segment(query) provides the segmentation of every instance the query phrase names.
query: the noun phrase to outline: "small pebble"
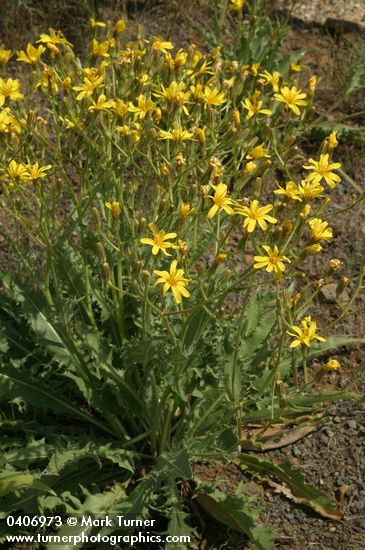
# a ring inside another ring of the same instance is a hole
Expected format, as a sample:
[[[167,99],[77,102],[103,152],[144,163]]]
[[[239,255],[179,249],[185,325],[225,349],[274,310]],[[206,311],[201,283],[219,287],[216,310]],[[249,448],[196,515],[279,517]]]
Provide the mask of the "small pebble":
[[[351,429],[355,429],[357,428],[357,424],[355,420],[350,420],[347,422],[347,426]]]

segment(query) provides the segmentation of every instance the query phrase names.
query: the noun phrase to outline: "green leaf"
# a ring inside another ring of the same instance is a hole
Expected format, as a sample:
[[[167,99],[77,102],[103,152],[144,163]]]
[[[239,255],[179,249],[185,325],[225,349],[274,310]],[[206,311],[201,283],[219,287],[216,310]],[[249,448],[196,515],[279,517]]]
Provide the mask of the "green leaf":
[[[6,398],[10,400],[21,397],[26,402],[36,407],[42,408],[46,410],[50,410],[56,413],[80,419],[96,426],[109,433],[113,433],[109,428],[100,421],[77,408],[59,392],[55,393],[48,387],[39,382],[39,380],[34,380],[25,373],[10,366],[0,368],[0,387],[2,398]]]
[[[24,473],[11,471],[0,472],[0,497],[2,497],[9,493],[25,488],[32,488],[40,491],[44,491],[55,495],[54,491],[49,487],[37,479],[31,474]]]
[[[161,454],[157,463],[157,468],[162,470],[165,475],[172,476],[175,478],[192,479],[192,472],[188,454],[184,448],[179,448],[181,449],[171,451]]]
[[[216,520],[221,523],[235,530],[246,534],[259,550],[274,550],[273,534],[270,526],[257,526],[259,512],[252,507],[252,500],[244,494],[242,490],[238,489],[235,495],[231,496],[221,492],[215,488],[202,484],[198,489],[196,496],[197,503]]]
[[[252,454],[242,453],[237,461],[243,469],[253,474],[266,475],[271,475],[285,482],[296,501],[304,504],[310,507],[323,516],[332,519],[340,519],[342,515],[332,504],[328,497],[322,492],[306,483],[303,476],[300,471],[294,469],[291,463],[287,460],[277,465],[267,460],[261,459]]]

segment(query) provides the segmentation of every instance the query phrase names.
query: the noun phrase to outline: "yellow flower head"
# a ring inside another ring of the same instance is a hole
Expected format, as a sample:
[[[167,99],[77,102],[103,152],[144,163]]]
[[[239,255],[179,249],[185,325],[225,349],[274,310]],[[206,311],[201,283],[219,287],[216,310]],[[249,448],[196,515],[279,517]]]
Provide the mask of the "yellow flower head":
[[[104,22],[102,22],[96,21],[94,17],[93,17],[91,18],[90,19],[90,26],[93,30],[94,29],[97,27],[103,28],[106,27],[106,23]]]
[[[178,144],[188,140],[193,140],[193,133],[187,131],[180,127],[179,128],[175,128],[170,131],[168,131],[160,130],[159,135],[159,139],[164,140],[171,140],[175,143]]]
[[[4,105],[6,98],[15,101],[23,98],[24,96],[20,91],[20,84],[19,80],[10,78],[4,80],[0,77],[0,108]]]
[[[289,87],[285,86],[280,89],[280,93],[275,93],[274,96],[276,100],[285,104],[287,108],[291,110],[295,115],[300,116],[301,112],[300,111],[299,106],[306,106],[307,102],[305,101],[306,93],[304,93],[299,90],[298,91],[294,85],[291,89]]]
[[[42,33],[40,36],[39,40],[35,41],[38,43],[43,43],[57,45],[65,45],[72,46],[72,44],[68,41],[65,38],[60,30],[56,30],[51,28],[49,34]]]
[[[304,347],[310,347],[313,340],[317,340],[322,342],[326,339],[316,333],[317,327],[317,323],[311,320],[311,316],[306,316],[302,321],[300,327],[295,325],[291,326],[292,332],[288,331],[287,332],[289,335],[295,337],[294,341],[290,344],[290,348],[295,348],[300,345]]]
[[[237,12],[242,10],[243,9],[245,0],[230,0],[229,6],[228,7],[230,11],[234,11]]]
[[[277,71],[273,71],[275,72],[271,73],[266,70],[262,73],[260,73],[260,77],[261,75],[265,80],[267,84],[271,84],[272,87],[274,92],[278,92],[279,90],[279,84],[281,76],[281,74]]]
[[[15,160],[11,160],[8,165],[7,169],[7,173],[10,178],[10,179],[18,181],[24,181],[28,179],[29,175],[28,174],[27,166],[21,163],[17,163]]]
[[[319,197],[324,190],[324,187],[313,181],[303,180],[302,181],[298,186],[298,190],[301,197],[304,201],[308,201],[313,199]]]
[[[93,56],[97,58],[100,57],[110,57],[110,54],[108,53],[110,46],[110,44],[108,40],[101,43],[100,43],[94,38],[92,41],[92,50]]]
[[[177,237],[177,233],[165,233],[164,229],[159,232],[154,224],[150,223],[148,226],[149,230],[153,235],[153,239],[149,238],[143,238],[139,241],[143,244],[147,244],[152,246],[152,254],[157,255],[160,250],[163,254],[167,256],[172,256],[166,250],[169,248],[177,249],[177,246],[170,242],[166,242],[170,239],[173,239]]]
[[[323,369],[327,372],[331,372],[339,370],[341,367],[341,365],[339,361],[335,359],[330,359],[326,364]]]
[[[73,91],[74,90],[79,92],[76,98],[79,101],[87,97],[91,97],[97,88],[102,84],[104,80],[104,76],[98,76],[91,77],[86,76],[83,80],[83,83],[79,85],[73,87]]]
[[[278,189],[274,191],[274,194],[278,195],[282,195],[288,199],[296,200],[301,201],[300,193],[298,187],[296,183],[292,181],[290,181],[286,183],[285,188],[278,185]]]
[[[257,223],[263,231],[266,231],[268,227],[268,223],[276,224],[277,219],[267,214],[273,209],[273,205],[268,205],[260,208],[258,201],[254,199],[249,206],[243,206],[239,205],[235,207],[235,212],[245,218],[243,225],[244,230],[246,228],[249,233],[253,232],[255,228]]]
[[[135,118],[144,119],[148,113],[154,109],[155,103],[151,99],[141,94],[137,99],[137,106],[133,105],[133,103],[129,102],[128,111],[135,113]]]
[[[46,49],[45,47],[41,45],[36,48],[31,44],[29,43],[26,48],[26,52],[22,51],[17,51],[17,61],[22,61],[28,64],[35,65],[38,61],[43,53],[47,50]]]
[[[163,294],[166,294],[170,288],[177,304],[180,304],[182,300],[182,297],[189,297],[190,294],[186,288],[186,284],[190,281],[184,277],[184,270],[180,269],[177,269],[177,262],[175,259],[171,264],[170,271],[162,271],[154,270],[154,273],[159,277],[155,284],[163,284]]]
[[[269,156],[268,151],[264,146],[264,143],[261,144],[255,147],[246,156],[247,159],[257,160],[264,157],[269,158],[270,158],[270,154]]]
[[[332,150],[338,146],[337,133],[336,131],[332,131],[328,137],[326,138],[325,142],[330,150]]]
[[[152,45],[152,50],[156,52],[160,51],[164,54],[168,53],[167,50],[170,50],[174,48],[173,44],[169,41],[165,41],[162,39],[158,37],[156,37],[153,42]]]
[[[192,212],[192,210],[190,205],[191,204],[182,202],[181,206],[180,207],[180,218],[182,219],[186,219]]]
[[[51,164],[40,167],[37,161],[33,164],[27,164],[26,167],[28,171],[27,179],[35,181],[39,179],[45,178],[47,175],[47,171],[51,169],[52,165]]]
[[[311,158],[309,160],[309,165],[302,167],[307,170],[312,170],[312,172],[308,175],[307,179],[317,184],[324,179],[329,187],[332,189],[335,188],[336,184],[341,181],[341,178],[336,174],[332,171],[341,168],[341,163],[329,163],[329,153],[325,154],[321,154],[318,162]]]
[[[125,30],[126,26],[125,20],[121,19],[117,21],[114,27],[113,34],[116,35],[121,33]]]
[[[206,105],[214,106],[218,106],[221,105],[226,102],[226,99],[224,93],[219,91],[218,87],[210,88],[209,86],[205,86],[203,94],[203,100]]]
[[[113,109],[115,109],[116,105],[114,100],[107,100],[105,95],[101,94],[96,102],[91,98],[92,104],[88,109],[90,111],[104,111],[109,112]]]
[[[5,66],[11,58],[12,54],[11,50],[8,50],[2,47],[0,47],[0,66]]]
[[[252,97],[245,99],[243,103],[244,108],[248,111],[247,115],[247,119],[257,116],[259,114],[263,114],[268,115],[272,114],[272,110],[262,108],[263,104],[262,100],[260,99],[261,93],[259,90],[256,90]]]
[[[113,201],[111,202],[105,202],[105,204],[106,208],[110,210],[112,214],[113,218],[118,218],[120,214],[120,203],[117,201]]]
[[[228,197],[228,188],[226,184],[220,183],[216,186],[212,185],[215,190],[214,196],[208,195],[209,198],[213,200],[214,204],[210,209],[208,213],[208,218],[212,219],[221,207],[227,214],[232,215],[234,214],[234,211],[230,205],[234,204],[234,201]]]
[[[276,244],[273,249],[267,245],[261,245],[267,254],[264,256],[254,256],[254,268],[258,269],[265,268],[268,273],[274,271],[277,276],[281,276],[281,273],[285,271],[285,266],[284,261],[290,262],[290,260],[285,256],[281,254]]]
[[[314,218],[308,221],[311,230],[312,236],[312,240],[316,242],[323,240],[330,240],[333,236],[333,231],[331,227],[328,227],[328,222],[323,221],[319,218]]]

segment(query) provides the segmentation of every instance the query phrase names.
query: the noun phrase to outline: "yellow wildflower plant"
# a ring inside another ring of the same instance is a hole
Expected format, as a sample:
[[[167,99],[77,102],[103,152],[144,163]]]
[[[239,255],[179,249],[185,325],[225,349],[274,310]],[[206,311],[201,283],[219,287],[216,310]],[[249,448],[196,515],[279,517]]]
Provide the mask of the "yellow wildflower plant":
[[[56,45],[66,45],[72,47],[72,45],[64,36],[60,30],[56,30],[52,28],[49,30],[49,34],[45,33],[42,33],[36,43],[43,43]]]
[[[97,58],[100,57],[110,57],[109,51],[110,45],[109,41],[105,41],[101,43],[100,43],[94,38],[92,42],[92,50],[93,56]]]
[[[258,200],[254,199],[249,206],[235,205],[235,213],[239,214],[245,218],[243,225],[243,228],[247,230],[248,233],[253,233],[257,223],[264,232],[268,229],[268,223],[273,224],[277,223],[277,219],[267,214],[272,211],[274,206],[268,205],[260,207]]]
[[[229,10],[232,11],[237,12],[242,10],[244,6],[245,0],[230,0],[228,7]]]
[[[294,86],[291,88],[285,86],[280,88],[280,93],[275,93],[274,96],[276,100],[285,104],[286,108],[291,110],[296,116],[300,116],[301,112],[299,107],[308,105],[305,99],[307,94],[298,89]]]
[[[160,52],[164,54],[168,54],[168,50],[172,50],[174,47],[171,41],[164,41],[161,37],[157,37],[153,40],[152,45],[152,51],[156,52]]]
[[[182,297],[190,298],[190,292],[186,289],[186,285],[190,281],[184,277],[184,269],[177,269],[177,260],[174,260],[171,264],[170,271],[164,271],[154,270],[154,273],[159,277],[155,284],[163,284],[163,294],[165,294],[171,289],[175,300],[177,304],[180,304],[182,300]]]
[[[209,198],[213,200],[214,204],[210,209],[208,213],[208,218],[211,219],[215,216],[219,209],[222,208],[227,214],[231,215],[235,214],[232,206],[235,203],[232,199],[228,197],[228,188],[226,184],[220,183],[216,186],[214,185],[212,186],[215,191],[214,196],[208,195]]]
[[[322,196],[323,190],[324,192],[324,187],[320,185],[314,181],[309,181],[306,179],[301,181],[301,182],[298,186],[298,191],[301,198],[305,201],[309,201]]]
[[[21,61],[27,64],[34,65],[38,62],[43,53],[47,50],[45,47],[41,45],[37,48],[33,46],[30,42],[27,46],[26,51],[21,50],[16,52],[17,56],[17,61]]]
[[[254,255],[254,262],[255,260],[254,267],[256,269],[261,269],[265,268],[268,273],[275,272],[276,276],[280,276],[285,270],[285,266],[284,262],[291,262],[285,255],[281,254],[276,244],[273,248],[267,245],[262,245],[262,247],[265,251],[267,255]]]
[[[337,360],[335,359],[331,359],[327,361],[327,362],[324,366],[324,370],[327,372],[334,372],[338,371],[341,367],[341,363]]]
[[[341,163],[329,163],[329,154],[327,153],[325,154],[321,154],[319,161],[317,161],[311,158],[308,160],[309,164],[303,167],[304,169],[313,171],[307,176],[308,180],[318,184],[324,179],[328,186],[332,189],[334,189],[337,183],[341,181],[341,177],[336,174],[333,171],[341,168]]]
[[[178,235],[174,232],[167,233],[163,230],[159,231],[153,223],[148,224],[149,231],[153,234],[153,239],[149,238],[144,238],[140,239],[141,244],[146,244],[152,246],[152,254],[156,256],[160,250],[165,256],[172,256],[167,251],[167,249],[172,248],[172,249],[177,248],[177,245],[167,241],[170,239],[175,239]]]
[[[290,327],[291,331],[287,331],[287,333],[295,338],[290,344],[290,348],[295,348],[299,346],[305,347],[309,348],[314,340],[322,342],[326,342],[326,339],[318,334],[317,333],[317,325],[315,321],[312,321],[311,316],[306,316],[302,321],[300,326],[293,325]]]

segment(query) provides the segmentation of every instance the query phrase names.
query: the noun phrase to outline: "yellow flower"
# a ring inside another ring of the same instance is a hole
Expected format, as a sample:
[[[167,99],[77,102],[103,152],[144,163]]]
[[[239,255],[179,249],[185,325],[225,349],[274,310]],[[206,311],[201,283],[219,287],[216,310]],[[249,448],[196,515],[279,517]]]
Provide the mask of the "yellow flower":
[[[237,12],[243,9],[244,4],[245,0],[230,0],[229,9],[231,11],[235,11]]]
[[[290,329],[294,332],[286,331],[289,335],[294,337],[296,339],[290,344],[290,348],[295,348],[300,345],[303,346],[310,347],[313,340],[315,339],[324,343],[325,339],[317,334],[316,335],[317,326],[316,322],[311,320],[311,316],[308,316],[303,319],[301,323],[301,327],[293,325]]]
[[[268,205],[260,208],[258,201],[254,199],[249,206],[243,206],[239,205],[235,207],[235,212],[240,215],[246,218],[245,219],[243,224],[243,228],[247,228],[248,233],[254,232],[257,222],[263,231],[266,231],[268,227],[267,222],[273,224],[277,222],[277,219],[267,214],[273,209],[273,205]]]
[[[114,27],[113,34],[118,34],[122,33],[125,29],[126,28],[126,24],[124,20],[122,19],[121,19],[117,21]]]
[[[94,57],[110,57],[110,54],[108,53],[109,49],[110,46],[109,41],[104,41],[103,43],[99,43],[95,38],[92,41],[92,52]]]
[[[137,106],[134,106],[132,102],[129,102],[128,108],[129,112],[131,112],[135,113],[135,117],[140,119],[144,119],[148,113],[154,109],[155,105],[155,103],[149,98],[147,98],[142,94],[138,96],[137,101]]]
[[[268,151],[264,146],[264,142],[251,150],[249,154],[245,155],[247,159],[257,160],[264,157],[269,158],[270,158],[270,154],[269,156]]]
[[[15,101],[23,98],[24,96],[20,91],[20,84],[19,80],[10,78],[4,80],[0,77],[0,108],[4,105],[6,98]]]
[[[254,171],[257,167],[256,163],[252,161],[251,161],[247,163],[244,168],[244,174],[249,174],[249,173]]]
[[[317,84],[317,77],[314,75],[310,77],[308,83],[309,94],[313,96],[315,92]]]
[[[293,111],[294,115],[300,116],[300,111],[299,106],[306,106],[307,102],[305,101],[306,93],[304,93],[299,90],[298,91],[294,85],[290,90],[286,85],[280,89],[280,93],[275,93],[274,96],[277,101],[285,103],[286,107]]]
[[[332,131],[325,141],[328,146],[330,150],[332,150],[338,146],[337,133],[336,131]]]
[[[119,99],[116,101],[115,108],[116,112],[119,117],[122,118],[128,113],[128,107],[126,103],[121,99]]]
[[[313,181],[303,180],[301,180],[303,181],[299,184],[298,189],[300,196],[306,201],[311,200],[319,196],[321,196],[321,194],[324,190],[324,187]]]
[[[155,92],[153,95],[156,97],[160,97],[165,99],[167,103],[171,105],[171,104],[182,105],[185,103],[187,103],[190,95],[190,91],[185,91],[185,83],[181,82],[177,83],[176,81],[172,81],[166,89],[164,85],[161,85],[161,91]]]
[[[7,169],[7,173],[11,179],[16,180],[24,181],[28,179],[28,172],[27,168],[24,164],[20,163],[18,163],[14,160],[11,160],[8,165]]]
[[[261,64],[260,62],[257,62],[251,65],[251,73],[255,78],[258,74],[258,71]]]
[[[21,121],[19,121],[12,115],[9,107],[5,107],[0,112],[0,132],[3,133],[15,132],[16,133],[21,133]]]
[[[286,183],[285,188],[282,187],[278,184],[279,189],[275,190],[273,194],[280,195],[284,195],[284,196],[289,199],[302,201],[301,200],[299,189],[296,183],[292,181],[290,181]]]
[[[182,202],[181,206],[180,207],[180,218],[185,219],[192,213],[192,210],[190,205],[191,204]]]
[[[190,281],[184,277],[184,270],[180,269],[177,269],[177,262],[175,259],[171,264],[170,268],[170,272],[154,270],[154,273],[159,277],[155,284],[163,284],[163,294],[165,295],[167,291],[171,289],[177,304],[180,304],[182,300],[182,297],[189,297],[190,294],[186,288],[186,284]]]
[[[323,178],[331,189],[335,188],[336,183],[340,182],[341,178],[331,170],[335,170],[341,168],[341,163],[329,163],[329,153],[325,154],[321,154],[318,162],[311,158],[308,161],[310,165],[304,166],[304,169],[313,171],[307,178],[308,180],[318,184]]]
[[[336,371],[340,369],[341,367],[341,365],[339,361],[335,359],[330,359],[326,364],[324,367],[324,370],[328,372]]]
[[[72,44],[65,39],[61,31],[51,28],[49,34],[42,33],[40,36],[40,39],[35,42],[38,43],[43,43],[57,45],[67,45],[72,46]]]
[[[205,86],[203,96],[203,101],[204,101],[206,105],[217,106],[221,105],[226,102],[226,99],[224,93],[219,91],[218,87],[210,88],[209,86]]]
[[[110,210],[112,214],[113,218],[118,218],[120,214],[120,203],[117,201],[113,201],[111,202],[106,202],[105,204],[106,208]]]
[[[73,90],[80,91],[76,97],[78,101],[83,99],[86,97],[91,97],[95,90],[102,84],[104,80],[104,76],[97,77],[84,77],[82,84],[73,87]]]
[[[278,71],[274,71],[272,74],[266,70],[262,73],[260,73],[260,77],[261,76],[265,79],[267,83],[271,84],[272,88],[273,88],[274,92],[278,92],[279,88],[279,83],[281,76],[281,75]]]
[[[12,55],[12,54],[11,50],[8,50],[2,47],[0,47],[0,66],[3,66],[7,64]]]
[[[159,232],[154,224],[150,223],[148,227],[153,236],[153,239],[149,238],[143,238],[139,241],[143,244],[147,244],[152,246],[152,254],[157,255],[160,250],[167,256],[172,256],[165,249],[172,248],[176,249],[178,247],[170,242],[165,242],[169,239],[173,239],[177,237],[177,233],[165,233],[164,229]]]
[[[263,109],[263,103],[261,99],[260,100],[261,92],[258,90],[256,90],[251,98],[246,98],[243,103],[244,108],[248,109],[247,120],[259,114],[264,114],[268,115],[272,114],[272,111],[268,109]]]
[[[333,236],[333,231],[331,227],[328,227],[328,222],[323,221],[319,218],[312,218],[308,223],[310,227],[312,236],[312,240],[316,242],[323,240],[330,240]]]
[[[96,27],[102,27],[100,28],[106,27],[106,23],[97,21],[93,18],[94,17],[90,18],[90,25],[93,30]]]
[[[166,140],[170,140],[174,141],[174,143],[178,144],[188,140],[193,140],[193,133],[187,131],[182,128],[175,128],[170,131],[168,131],[160,130],[159,135],[159,139]]]
[[[40,167],[39,166],[38,162],[36,162],[32,165],[33,164],[27,164],[26,167],[28,171],[27,178],[28,179],[33,180],[37,180],[43,178],[47,176],[46,172],[52,168],[51,164]]]
[[[113,100],[107,100],[105,95],[101,94],[96,102],[91,98],[93,105],[88,108],[89,111],[103,111],[110,112],[110,110],[115,108],[116,106],[115,101]]]
[[[299,64],[291,63],[290,66],[290,71],[295,72],[300,72],[301,70],[301,66]]]
[[[174,47],[171,41],[163,41],[163,39],[156,37],[153,42],[152,45],[152,50],[155,51],[160,51],[164,54],[168,53],[167,50],[171,50]]]
[[[234,204],[234,201],[228,197],[228,189],[226,184],[220,183],[216,186],[212,185],[215,190],[214,196],[209,195],[207,196],[213,200],[214,204],[210,209],[208,213],[208,218],[212,219],[215,215],[220,207],[221,208],[230,215],[234,215],[234,211],[230,205]]]
[[[39,59],[44,52],[47,51],[45,47],[41,45],[36,48],[31,44],[29,43],[26,48],[26,52],[22,51],[18,51],[16,52],[17,56],[17,61],[22,61],[28,64],[32,64],[32,65],[36,64]]]
[[[277,245],[274,245],[274,249],[267,245],[262,245],[262,248],[267,252],[267,256],[254,256],[254,268],[258,269],[265,268],[268,273],[274,271],[278,276],[285,271],[285,266],[284,261],[291,262],[288,258],[280,253]]]

